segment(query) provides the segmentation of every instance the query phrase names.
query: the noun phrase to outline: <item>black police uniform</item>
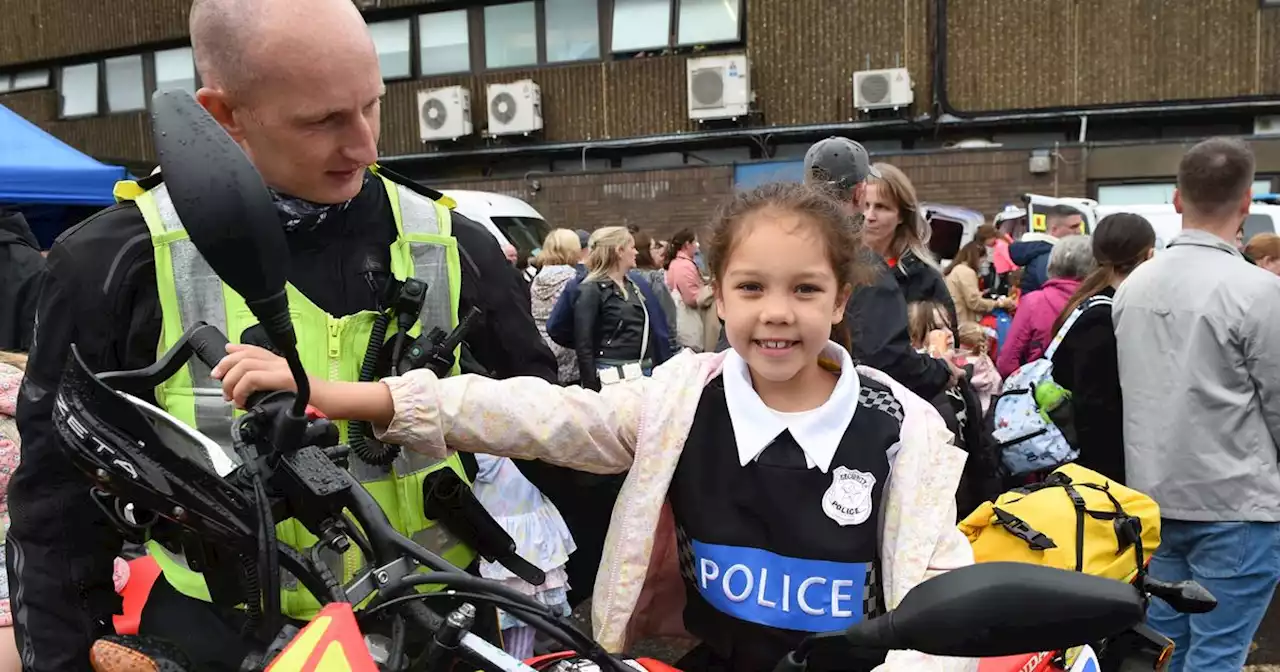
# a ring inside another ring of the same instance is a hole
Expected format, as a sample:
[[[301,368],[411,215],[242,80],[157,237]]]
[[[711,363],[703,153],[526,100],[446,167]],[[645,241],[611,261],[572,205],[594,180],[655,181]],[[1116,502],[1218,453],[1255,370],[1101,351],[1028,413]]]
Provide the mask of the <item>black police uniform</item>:
[[[826,473],[807,466],[804,452],[786,429],[756,459],[741,467],[722,376],[710,382],[704,391],[669,492],[677,527],[681,569],[686,588],[685,627],[703,643],[679,665],[683,670],[768,671],[809,633],[841,629],[884,612],[880,565],[880,508],[903,418],[903,408],[886,386],[860,375],[857,406]],[[816,652],[810,670],[864,670],[883,662],[883,652],[859,655],[846,650]]]

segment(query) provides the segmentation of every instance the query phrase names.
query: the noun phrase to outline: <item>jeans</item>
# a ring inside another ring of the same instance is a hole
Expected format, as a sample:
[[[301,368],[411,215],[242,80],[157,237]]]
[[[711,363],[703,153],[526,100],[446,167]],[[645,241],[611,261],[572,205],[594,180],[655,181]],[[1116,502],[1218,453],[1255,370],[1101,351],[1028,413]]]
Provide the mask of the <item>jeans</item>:
[[[1161,544],[1150,563],[1150,575],[1165,581],[1196,580],[1218,599],[1218,607],[1206,614],[1190,615],[1177,613],[1162,600],[1153,597],[1147,616],[1149,625],[1175,643],[1176,647],[1168,669],[1172,672],[1208,670],[1221,671],[1240,670],[1245,663],[1253,637],[1269,605],[1280,577],[1280,523],[1238,522],[1194,522],[1162,519]]]

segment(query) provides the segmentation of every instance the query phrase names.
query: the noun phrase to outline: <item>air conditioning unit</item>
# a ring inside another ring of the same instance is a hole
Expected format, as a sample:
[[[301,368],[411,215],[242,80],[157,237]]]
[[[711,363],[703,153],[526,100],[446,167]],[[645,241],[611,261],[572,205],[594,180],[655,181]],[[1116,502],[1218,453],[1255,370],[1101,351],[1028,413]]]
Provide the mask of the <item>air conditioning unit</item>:
[[[747,115],[754,96],[750,84],[749,63],[745,54],[734,54],[691,58],[687,62],[688,106],[689,118],[694,120],[733,119]]]
[[[910,106],[915,98],[909,73],[906,68],[893,68],[889,69],[858,71],[853,76],[854,108],[865,111],[876,109],[895,109]]]
[[[461,85],[419,91],[417,100],[420,137],[423,142],[438,140],[455,140],[473,133],[469,90]]]
[[[488,126],[487,136],[518,135],[525,135],[543,128],[540,88],[531,78],[510,83],[488,85],[487,92]]]

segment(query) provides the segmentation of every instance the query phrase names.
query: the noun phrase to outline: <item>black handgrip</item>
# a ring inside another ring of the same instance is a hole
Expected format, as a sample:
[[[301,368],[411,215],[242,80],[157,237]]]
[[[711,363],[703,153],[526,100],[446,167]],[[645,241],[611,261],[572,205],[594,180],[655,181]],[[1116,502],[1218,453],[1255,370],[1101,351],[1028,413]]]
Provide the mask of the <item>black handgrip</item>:
[[[202,324],[194,329],[190,336],[189,343],[195,355],[212,370],[227,354],[226,348],[229,343],[228,338],[216,327],[206,324]]]

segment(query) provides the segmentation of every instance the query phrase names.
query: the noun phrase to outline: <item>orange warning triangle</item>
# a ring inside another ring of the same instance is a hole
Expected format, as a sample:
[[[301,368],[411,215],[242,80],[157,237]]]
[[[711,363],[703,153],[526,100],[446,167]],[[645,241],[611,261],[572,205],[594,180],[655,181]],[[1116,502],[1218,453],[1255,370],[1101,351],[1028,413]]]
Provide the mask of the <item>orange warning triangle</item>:
[[[331,603],[323,608],[315,618],[296,636],[267,669],[267,672],[377,672],[377,666],[369,652],[350,605],[346,603]]]

